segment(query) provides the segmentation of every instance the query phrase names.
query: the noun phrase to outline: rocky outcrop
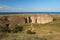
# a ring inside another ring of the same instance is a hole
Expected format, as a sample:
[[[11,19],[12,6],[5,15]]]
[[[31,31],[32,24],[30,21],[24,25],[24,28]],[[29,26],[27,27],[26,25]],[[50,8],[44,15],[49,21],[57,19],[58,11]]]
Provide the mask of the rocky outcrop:
[[[0,25],[2,26],[5,25],[3,26],[8,26],[12,27],[18,25],[27,24],[25,23],[30,23],[37,24],[35,23],[39,24],[43,24],[48,23],[53,21],[53,17],[50,15],[45,14],[33,15],[26,15],[20,14],[22,15],[8,15],[0,16]],[[3,24],[4,25],[2,25],[2,24]]]
[[[8,16],[0,16],[0,26],[4,27],[8,27],[9,23]]]
[[[34,24],[36,23],[39,24],[43,24],[48,23],[53,21],[53,17],[49,15],[45,15],[41,14],[42,15],[38,15],[32,16],[30,17],[32,21],[31,23],[35,23]]]
[[[39,24],[43,24],[48,23],[53,21],[53,17],[52,17],[49,15],[39,15],[41,16],[37,16],[37,23]]]
[[[9,19],[8,17],[10,24],[9,26],[13,26],[25,24],[25,20],[23,16],[9,16]]]
[[[36,22],[37,24],[36,19],[37,19],[36,16],[32,16],[30,17],[31,19],[31,23],[35,24]]]

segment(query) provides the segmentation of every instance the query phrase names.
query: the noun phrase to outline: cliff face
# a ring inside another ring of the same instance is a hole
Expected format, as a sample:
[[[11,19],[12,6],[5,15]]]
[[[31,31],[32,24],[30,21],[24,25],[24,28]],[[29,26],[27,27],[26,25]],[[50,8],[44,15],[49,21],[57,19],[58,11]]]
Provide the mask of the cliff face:
[[[43,24],[48,23],[53,21],[53,17],[49,15],[45,15],[41,14],[42,15],[31,16],[32,23],[31,21],[31,23]]]
[[[41,15],[37,17],[37,23],[39,24],[43,24],[48,23],[53,21],[53,17],[52,17],[48,15]]]
[[[34,24],[38,22],[36,22],[37,20],[36,16],[32,16],[30,17],[31,19],[31,23],[35,23]]]
[[[48,23],[53,21],[53,17],[50,17],[52,16],[45,14],[47,15],[43,14],[45,15],[41,14],[37,15],[31,15],[27,14],[29,15],[25,15],[21,14],[23,15],[12,15],[0,16],[0,25],[2,25],[2,24],[6,26],[7,26],[7,24],[11,27],[17,25],[21,25],[27,23],[31,23],[35,24],[35,23],[39,24],[43,24]],[[1,21],[2,20],[4,21]]]
[[[12,26],[19,25],[25,24],[25,20],[23,16],[9,16],[8,21],[9,19],[10,25],[8,26]]]

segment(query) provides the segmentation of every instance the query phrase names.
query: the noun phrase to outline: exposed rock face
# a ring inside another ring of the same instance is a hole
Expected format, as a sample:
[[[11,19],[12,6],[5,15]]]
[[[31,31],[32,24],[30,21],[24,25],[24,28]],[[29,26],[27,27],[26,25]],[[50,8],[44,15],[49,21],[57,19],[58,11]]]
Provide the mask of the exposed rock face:
[[[31,18],[31,23],[35,24],[36,22],[36,17],[34,16],[29,17]]]
[[[49,15],[41,15],[43,14],[39,15],[33,16],[30,17],[32,21],[31,23],[35,23],[34,24],[36,23],[39,24],[43,24],[48,23],[53,21],[53,17],[52,17]]]
[[[9,23],[8,16],[0,16],[0,26],[4,27],[8,27]]]
[[[43,24],[48,23],[53,21],[53,17],[50,17],[52,16],[45,14],[47,15],[43,14],[45,15],[41,14],[39,15],[23,15],[25,16],[19,15],[10,15],[4,16],[0,16],[0,26],[9,26],[12,27],[17,25],[21,25],[26,23],[30,23],[37,24],[35,23],[39,24]],[[4,25],[2,25],[2,24],[3,24]]]
[[[25,24],[25,20],[23,16],[9,16],[9,18],[8,18],[10,22],[10,25],[8,26],[13,26]]]
[[[51,16],[47,15],[39,15],[41,16],[37,16],[37,23],[39,24],[43,24],[48,23],[53,21],[53,18]]]

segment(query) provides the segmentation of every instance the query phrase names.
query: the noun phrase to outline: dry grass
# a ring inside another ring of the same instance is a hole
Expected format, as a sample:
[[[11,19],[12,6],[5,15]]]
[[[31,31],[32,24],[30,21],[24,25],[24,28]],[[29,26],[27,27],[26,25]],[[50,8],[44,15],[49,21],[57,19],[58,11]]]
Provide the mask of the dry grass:
[[[26,24],[22,25],[23,27],[23,31],[22,32],[14,33],[0,33],[0,40],[60,40],[60,23],[53,22],[55,23],[42,24]],[[36,34],[27,34],[27,30],[29,30],[29,28],[32,32],[36,32]],[[58,22],[60,22],[59,20]],[[24,16],[24,15],[23,14],[23,16]],[[60,17],[59,16],[59,18],[60,18]]]
[[[3,38],[0,40],[60,40],[60,24],[42,24],[44,25],[40,24],[32,24],[33,25],[31,26],[31,24],[26,24],[22,26],[24,26],[24,31],[23,32],[13,33],[7,33],[8,37]],[[34,32],[36,32],[36,34],[27,34],[26,30],[27,30],[31,27],[32,27],[32,30]]]

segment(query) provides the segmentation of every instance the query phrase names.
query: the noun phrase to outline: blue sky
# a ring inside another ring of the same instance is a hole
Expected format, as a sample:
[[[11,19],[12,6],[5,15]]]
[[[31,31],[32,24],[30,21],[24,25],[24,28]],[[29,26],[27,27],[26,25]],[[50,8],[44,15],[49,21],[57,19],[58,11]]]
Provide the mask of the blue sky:
[[[0,12],[60,12],[60,0],[0,0]]]

